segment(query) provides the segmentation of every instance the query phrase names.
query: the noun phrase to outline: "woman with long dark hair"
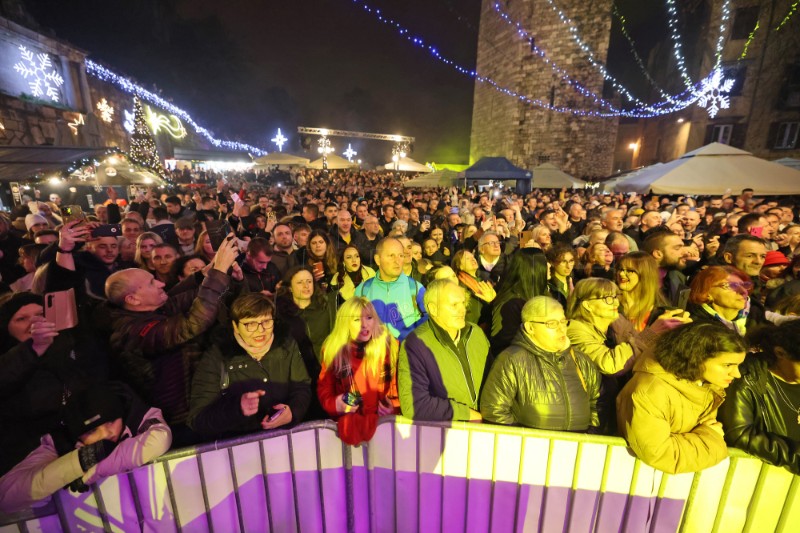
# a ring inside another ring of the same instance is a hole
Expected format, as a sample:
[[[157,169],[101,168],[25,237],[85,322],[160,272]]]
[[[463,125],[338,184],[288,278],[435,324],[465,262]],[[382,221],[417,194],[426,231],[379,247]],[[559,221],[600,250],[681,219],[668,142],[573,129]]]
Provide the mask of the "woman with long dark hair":
[[[331,280],[334,274],[337,270],[336,247],[332,243],[330,236],[327,232],[318,229],[311,232],[309,236],[308,243],[306,247],[298,249],[294,254],[296,259],[295,264],[310,267],[315,282],[323,289],[327,291]]]
[[[331,289],[337,292],[337,302],[339,305],[353,296],[356,287],[362,282],[375,276],[375,271],[362,263],[359,251],[357,247],[353,245],[347,245],[342,252],[337,271],[332,277],[330,285]]]
[[[547,295],[547,261],[543,253],[538,248],[523,248],[514,253],[508,261],[499,285],[492,309],[491,348],[495,356],[510,345],[521,325],[521,312],[526,302],[535,296]]]

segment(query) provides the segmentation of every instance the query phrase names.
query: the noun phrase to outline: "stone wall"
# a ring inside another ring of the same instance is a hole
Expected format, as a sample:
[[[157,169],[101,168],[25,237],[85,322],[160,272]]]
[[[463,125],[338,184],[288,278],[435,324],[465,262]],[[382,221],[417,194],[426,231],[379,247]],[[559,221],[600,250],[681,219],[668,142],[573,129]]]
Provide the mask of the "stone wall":
[[[484,156],[505,156],[519,166],[530,169],[544,162],[549,162],[578,177],[604,176],[611,172],[616,138],[617,120],[584,117],[547,110],[496,90],[487,83],[475,82],[470,155],[472,162]],[[495,80],[499,86],[548,104],[581,109],[596,109],[592,102],[565,83],[497,13],[494,8],[495,0],[483,0],[478,46],[477,74]],[[603,77],[588,61],[546,0],[506,0],[500,2],[513,20],[534,36],[536,45],[545,51],[548,58],[597,95],[602,95]],[[589,46],[598,62],[605,64],[611,28],[611,0],[580,1],[576,0],[558,0],[557,5],[576,25],[579,35]]]

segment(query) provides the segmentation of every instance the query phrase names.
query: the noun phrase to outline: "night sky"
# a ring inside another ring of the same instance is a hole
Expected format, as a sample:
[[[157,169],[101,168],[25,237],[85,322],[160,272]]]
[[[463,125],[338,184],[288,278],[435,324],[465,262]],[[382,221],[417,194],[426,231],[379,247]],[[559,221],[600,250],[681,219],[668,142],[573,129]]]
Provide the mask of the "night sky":
[[[412,158],[422,162],[468,163],[474,81],[439,62],[369,15],[359,6],[366,1],[466,67],[474,67],[481,0],[322,0],[22,0],[37,22],[60,37],[89,52],[89,57],[133,78],[147,88],[159,87],[163,95],[220,136],[274,149],[271,139],[279,126],[291,140],[283,150],[301,153],[296,126],[320,127],[415,136],[417,140]],[[617,0],[643,58],[666,28],[661,0]],[[630,55],[629,46],[615,26],[608,69],[623,79],[630,78],[635,93],[648,88]],[[381,165],[391,158],[391,143],[351,140],[359,158]],[[333,139],[337,154],[346,149],[343,138]]]

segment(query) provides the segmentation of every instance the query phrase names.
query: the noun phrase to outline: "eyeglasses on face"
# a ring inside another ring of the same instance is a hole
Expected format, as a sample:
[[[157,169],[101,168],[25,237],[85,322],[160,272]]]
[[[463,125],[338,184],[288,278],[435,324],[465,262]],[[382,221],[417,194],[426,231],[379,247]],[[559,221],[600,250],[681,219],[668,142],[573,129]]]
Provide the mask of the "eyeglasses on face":
[[[606,304],[611,305],[618,301],[618,296],[616,295],[605,295],[607,296],[602,296],[591,298],[586,299],[589,300],[601,300],[605,302]]]
[[[244,327],[247,332],[255,332],[259,327],[265,330],[272,328],[274,323],[274,318],[270,318],[262,321],[244,322],[240,322]]]
[[[728,290],[732,290],[738,292],[742,290],[749,291],[753,289],[754,285],[752,282],[742,281],[744,282],[724,282],[714,286]]]
[[[533,320],[528,322],[539,324],[543,324],[549,329],[556,329],[560,326],[565,327],[569,326],[570,321],[566,319],[561,319],[559,320],[535,321]]]

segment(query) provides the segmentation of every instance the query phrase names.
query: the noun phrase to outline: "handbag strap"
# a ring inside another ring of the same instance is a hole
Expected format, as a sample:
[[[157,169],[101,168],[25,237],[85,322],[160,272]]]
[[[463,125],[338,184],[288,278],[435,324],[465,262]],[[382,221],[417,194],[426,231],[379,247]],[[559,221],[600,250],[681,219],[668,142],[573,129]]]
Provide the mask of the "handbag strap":
[[[584,389],[584,391],[588,393],[587,386],[584,377],[575,357],[573,348],[570,346],[570,354],[574,362],[578,376]]]

